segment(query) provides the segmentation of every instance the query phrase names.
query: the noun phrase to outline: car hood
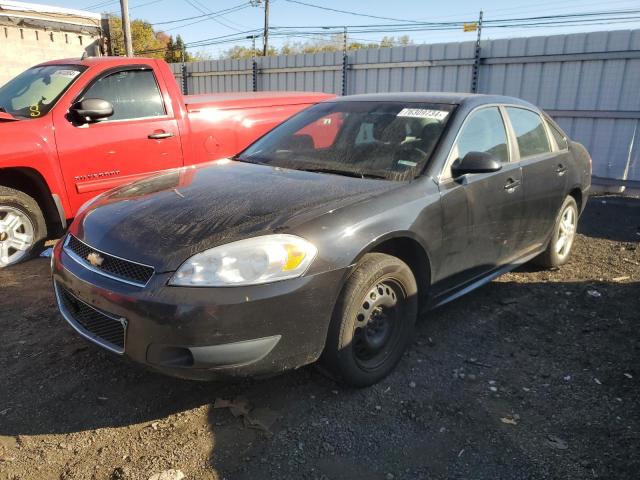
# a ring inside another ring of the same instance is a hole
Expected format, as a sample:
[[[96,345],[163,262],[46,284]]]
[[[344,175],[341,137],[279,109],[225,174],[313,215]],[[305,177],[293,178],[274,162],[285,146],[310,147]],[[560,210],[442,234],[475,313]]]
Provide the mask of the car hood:
[[[281,233],[322,214],[372,197],[398,187],[398,182],[292,170],[225,160],[203,166],[183,168],[166,172],[106,193],[100,197],[78,216],[71,228],[71,233],[98,250],[155,267],[157,272],[173,271],[190,256],[211,247],[248,237],[277,232]]]

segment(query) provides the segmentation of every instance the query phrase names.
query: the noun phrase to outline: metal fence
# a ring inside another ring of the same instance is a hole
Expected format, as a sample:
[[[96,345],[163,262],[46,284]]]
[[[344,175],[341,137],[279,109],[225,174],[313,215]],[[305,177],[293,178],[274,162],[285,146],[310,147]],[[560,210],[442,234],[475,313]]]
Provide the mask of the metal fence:
[[[640,115],[640,30],[614,31],[507,39],[483,41],[479,57],[479,78],[478,93],[504,94],[523,98],[543,108],[553,116],[572,138],[586,145],[593,157],[594,183],[640,188],[640,151],[638,147]],[[171,65],[176,76],[189,94],[260,90],[283,90],[320,91],[342,94],[406,91],[471,91],[473,66],[475,59],[475,41],[377,49],[369,49],[349,52],[343,68],[343,54],[339,52],[257,58],[255,64],[250,60],[220,60]]]

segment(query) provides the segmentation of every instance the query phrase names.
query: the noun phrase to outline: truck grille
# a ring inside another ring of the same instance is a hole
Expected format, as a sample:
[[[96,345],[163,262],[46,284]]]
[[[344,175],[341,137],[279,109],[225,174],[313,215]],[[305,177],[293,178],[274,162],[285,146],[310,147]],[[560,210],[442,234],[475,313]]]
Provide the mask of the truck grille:
[[[74,329],[87,338],[116,353],[124,354],[127,323],[125,319],[116,317],[101,311],[85,303],[60,286],[56,283],[54,287],[60,310],[64,317],[71,325]]]
[[[74,259],[89,268],[104,275],[139,286],[145,286],[155,272],[153,267],[144,265],[117,257],[92,248],[72,235],[68,235],[64,248],[73,254]],[[89,255],[99,255],[101,261],[92,263],[89,260]]]

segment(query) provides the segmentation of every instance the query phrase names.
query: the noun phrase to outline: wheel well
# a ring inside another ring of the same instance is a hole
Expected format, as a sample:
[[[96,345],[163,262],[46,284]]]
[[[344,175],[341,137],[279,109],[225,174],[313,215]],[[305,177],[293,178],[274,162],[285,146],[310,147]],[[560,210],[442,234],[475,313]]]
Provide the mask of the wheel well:
[[[28,168],[8,168],[4,169],[0,169],[0,184],[7,187],[21,191],[34,198],[42,210],[47,226],[48,236],[56,236],[63,232],[62,226],[54,200],[45,180],[36,170]]]
[[[576,202],[578,208],[578,212],[580,213],[582,209],[582,192],[580,188],[575,188],[569,192],[569,195],[573,197]]]
[[[431,270],[429,259],[424,249],[420,243],[409,237],[399,237],[386,240],[372,248],[369,252],[376,252],[383,253],[397,257],[406,263],[411,269],[416,279],[419,293],[420,309],[424,306],[427,298],[428,288],[430,284]]]

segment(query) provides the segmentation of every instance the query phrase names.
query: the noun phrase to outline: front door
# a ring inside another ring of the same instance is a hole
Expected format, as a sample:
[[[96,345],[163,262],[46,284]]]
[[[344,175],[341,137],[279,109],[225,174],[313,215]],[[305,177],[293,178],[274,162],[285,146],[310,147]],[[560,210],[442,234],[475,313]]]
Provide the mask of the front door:
[[[136,180],[154,172],[182,166],[182,151],[177,122],[170,107],[164,103],[157,80],[149,67],[128,67],[115,71],[111,70],[99,76],[78,98],[98,98],[109,101],[113,105],[114,115],[105,120],[97,123],[74,124],[68,116],[61,114],[54,117],[56,141],[65,182],[71,205],[72,215],[86,201],[105,190]]]
[[[491,272],[511,256],[515,248],[521,226],[521,214],[523,199],[521,184],[522,174],[519,164],[510,162],[511,157],[507,133],[500,108],[494,106],[474,110],[465,121],[453,147],[439,184],[443,217],[443,261],[438,273],[440,293],[462,286]],[[489,153],[503,165],[497,172],[471,174],[453,177],[450,164],[472,151]]]

